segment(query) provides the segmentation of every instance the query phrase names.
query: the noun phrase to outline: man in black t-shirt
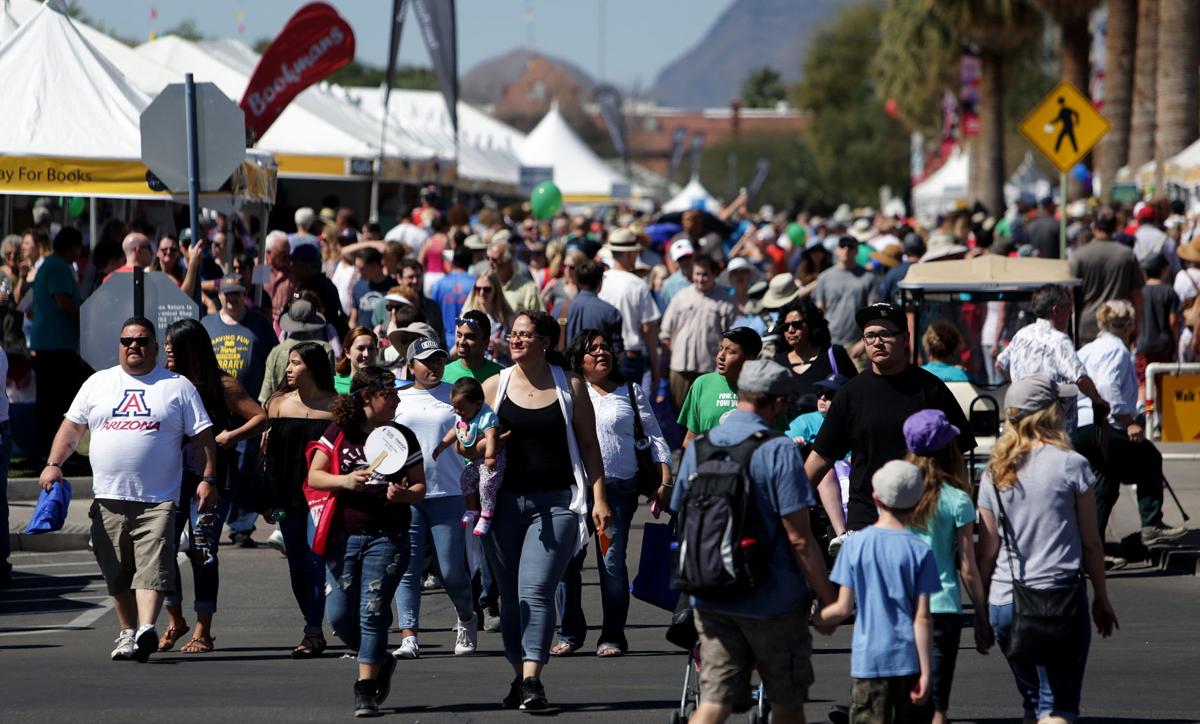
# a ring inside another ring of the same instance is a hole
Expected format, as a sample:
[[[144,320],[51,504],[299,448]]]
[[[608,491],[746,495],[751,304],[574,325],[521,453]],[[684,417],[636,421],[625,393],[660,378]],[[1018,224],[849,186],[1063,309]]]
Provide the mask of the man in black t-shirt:
[[[887,462],[903,458],[907,451],[902,426],[909,416],[923,409],[940,409],[961,432],[957,440],[960,450],[966,452],[976,446],[963,411],[946,385],[931,373],[909,363],[906,317],[901,309],[885,302],[871,305],[857,312],[856,321],[862,332],[870,367],[844,385],[834,399],[805,465],[805,471],[811,481],[824,481],[834,462],[852,452],[848,520],[843,518],[840,491],[834,482],[824,482],[818,486],[818,492],[835,532],[840,537],[848,530],[859,530],[875,522],[877,514],[872,497],[871,475]]]

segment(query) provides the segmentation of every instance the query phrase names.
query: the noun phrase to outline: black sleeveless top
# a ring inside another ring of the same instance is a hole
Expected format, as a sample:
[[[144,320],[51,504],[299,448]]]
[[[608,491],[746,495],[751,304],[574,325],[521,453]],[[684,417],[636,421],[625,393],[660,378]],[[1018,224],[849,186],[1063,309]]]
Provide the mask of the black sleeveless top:
[[[328,419],[313,419],[279,417],[269,419],[269,432],[266,452],[264,458],[263,481],[258,508],[260,513],[277,507],[291,512],[307,511],[307,505],[302,489],[307,473],[308,466],[305,450],[309,443],[319,439],[332,422]]]
[[[566,423],[557,399],[543,408],[533,409],[522,408],[505,396],[497,412],[503,429],[511,432],[504,449],[507,459],[501,490],[519,493],[526,492],[568,490],[574,483],[574,476],[568,447]]]

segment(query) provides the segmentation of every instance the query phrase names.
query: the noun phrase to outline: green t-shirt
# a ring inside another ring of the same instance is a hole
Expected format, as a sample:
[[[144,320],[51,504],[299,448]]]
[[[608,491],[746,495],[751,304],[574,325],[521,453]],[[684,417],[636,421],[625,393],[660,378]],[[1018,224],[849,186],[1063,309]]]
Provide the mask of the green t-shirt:
[[[334,376],[334,388],[337,393],[343,395],[349,394],[351,385],[352,378],[352,374],[342,375],[335,373]]]
[[[502,372],[503,366],[493,361],[485,359],[477,369],[469,369],[461,358],[451,363],[446,365],[443,376],[443,382],[451,384],[465,377],[470,377],[481,383],[487,379]]]
[[[737,390],[724,376],[717,372],[713,372],[700,375],[695,379],[686,397],[677,421],[696,436],[715,428],[737,404]]]
[[[930,596],[930,608],[932,613],[961,613],[961,598],[955,552],[958,529],[976,520],[976,513],[970,497],[964,491],[944,483],[941,488],[937,508],[926,522],[927,528],[923,530],[912,527],[908,529],[932,547],[942,589]]]

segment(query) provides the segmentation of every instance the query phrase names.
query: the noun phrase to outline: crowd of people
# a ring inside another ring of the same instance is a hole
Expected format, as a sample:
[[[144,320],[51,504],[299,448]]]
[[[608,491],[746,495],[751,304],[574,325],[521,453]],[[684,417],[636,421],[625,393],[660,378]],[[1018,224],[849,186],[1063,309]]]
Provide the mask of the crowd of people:
[[[777,722],[800,721],[813,673],[811,628],[824,635],[855,615],[849,712],[854,721],[946,721],[967,596],[977,650],[1014,648],[1021,619],[1013,597],[1026,589],[1072,591],[1077,626],[1050,661],[1009,655],[1025,720],[1064,721],[1077,716],[1090,636],[1085,578],[1092,583],[1091,619],[1104,637],[1116,627],[1104,571],[1127,563],[1103,551],[1107,521],[1122,483],[1136,483],[1143,542],[1149,546],[1185,535],[1163,521],[1162,459],[1146,434],[1144,371],[1149,362],[1196,359],[1200,340],[1200,235],[1175,205],[1070,207],[1068,261],[1082,283],[1081,336],[1069,336],[1074,306],[1065,287],[1046,285],[1027,306],[991,301],[913,326],[897,287],[912,266],[992,254],[1057,257],[1062,249],[1042,234],[1055,208],[1023,203],[999,221],[969,210],[950,212],[926,229],[914,219],[843,207],[830,217],[748,210],[743,196],[716,215],[696,210],[663,219],[620,208],[534,219],[527,205],[465,209],[427,189],[391,230],[358,222],[352,209],[295,210],[295,229],[264,234],[262,270],[248,220],[218,218],[210,228],[175,236],[110,222],[97,240],[44,216],[21,236],[5,239],[0,275],[9,278],[2,359],[14,399],[37,399],[33,457],[47,491],[60,481],[85,431],[93,483],[92,540],[121,625],[111,659],[146,661],[155,651],[212,652],[219,585],[219,541],[254,548],[260,526],[284,554],[302,628],[293,658],[319,658],[327,647],[325,624],[357,655],[354,714],[378,715],[398,660],[420,659],[422,591],[441,587],[455,608],[454,654],[473,655],[481,632],[499,632],[512,675],[502,707],[538,713],[551,707],[542,676],[550,657],[571,655],[587,644],[581,571],[594,543],[602,624],[594,649],[599,658],[627,654],[632,520],[640,504],[683,518],[713,488],[698,484],[714,456],[741,449],[764,572],[736,596],[684,595],[698,641],[700,700],[692,721],[715,722],[749,706],[751,673],[757,669]],[[79,304],[105,280],[138,268],[164,272],[202,304],[202,317],[157,330],[149,319],[130,317],[119,332],[119,366],[93,372],[79,356]],[[976,437],[949,384],[1008,382],[1003,431],[979,482],[964,463]],[[384,473],[367,440],[381,431],[402,440],[405,459]],[[180,551],[192,566],[194,629],[184,613]]]

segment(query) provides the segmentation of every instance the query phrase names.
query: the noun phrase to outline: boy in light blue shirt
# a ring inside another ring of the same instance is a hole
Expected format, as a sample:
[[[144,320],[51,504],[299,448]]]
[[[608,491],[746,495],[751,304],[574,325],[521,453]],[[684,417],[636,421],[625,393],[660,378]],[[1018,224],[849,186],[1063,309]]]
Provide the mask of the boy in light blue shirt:
[[[856,722],[929,722],[934,714],[929,704],[932,651],[932,621],[929,595],[942,589],[931,547],[905,528],[907,520],[925,488],[919,469],[911,463],[895,460],[881,467],[872,478],[873,496],[880,516],[875,524],[847,538],[840,551],[830,579],[841,586],[837,601],[814,615],[813,622],[819,632],[828,634],[858,606],[852,644],[851,674],[853,679],[850,719]]]

